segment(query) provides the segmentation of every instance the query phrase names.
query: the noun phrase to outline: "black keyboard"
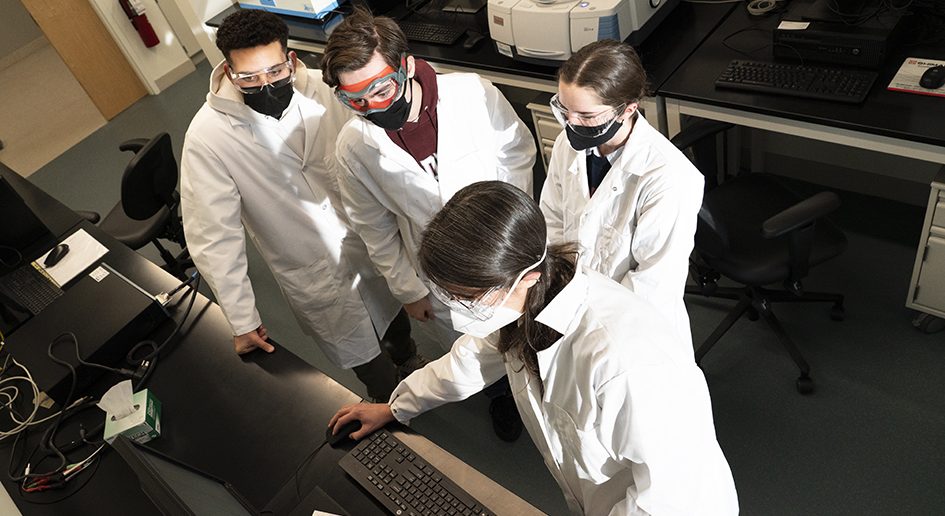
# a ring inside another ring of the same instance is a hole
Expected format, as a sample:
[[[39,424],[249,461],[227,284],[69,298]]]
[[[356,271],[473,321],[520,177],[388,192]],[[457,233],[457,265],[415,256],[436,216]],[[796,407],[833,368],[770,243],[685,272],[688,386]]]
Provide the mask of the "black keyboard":
[[[860,103],[865,99],[878,76],[876,72],[859,70],[830,68],[797,64],[788,64],[733,60],[715,82],[717,88],[735,89],[849,103]]]
[[[399,21],[399,25],[409,41],[447,45],[453,45],[466,31],[456,27],[431,23],[404,21]]]
[[[39,313],[55,299],[63,295],[63,291],[31,264],[27,264],[0,278],[0,291],[13,301],[34,315]]]
[[[339,461],[339,465],[392,513],[398,515],[440,515],[489,516],[493,513],[437,470],[416,455],[416,453],[387,431],[382,429],[367,437]]]

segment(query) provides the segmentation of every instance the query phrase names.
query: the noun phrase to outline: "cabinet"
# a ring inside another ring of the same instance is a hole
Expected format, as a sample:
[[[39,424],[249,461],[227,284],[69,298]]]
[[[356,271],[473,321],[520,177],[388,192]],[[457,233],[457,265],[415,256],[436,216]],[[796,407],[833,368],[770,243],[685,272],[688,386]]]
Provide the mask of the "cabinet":
[[[932,332],[945,328],[945,274],[945,167],[943,167],[932,182],[928,206],[914,268],[906,306],[921,312],[913,322],[921,331]]]

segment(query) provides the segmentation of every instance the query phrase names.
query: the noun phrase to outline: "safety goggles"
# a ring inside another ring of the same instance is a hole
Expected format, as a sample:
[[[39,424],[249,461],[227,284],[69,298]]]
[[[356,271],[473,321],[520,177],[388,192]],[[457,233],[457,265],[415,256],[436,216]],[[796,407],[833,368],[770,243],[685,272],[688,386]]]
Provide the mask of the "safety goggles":
[[[372,113],[384,111],[390,107],[401,95],[407,80],[407,73],[405,56],[401,56],[401,67],[397,71],[388,65],[377,74],[360,82],[349,85],[339,86],[335,89],[335,94],[339,101],[345,106],[361,115],[367,115]]]
[[[267,85],[274,88],[282,86],[295,81],[295,72],[291,57],[286,61],[255,72],[248,72],[234,73],[228,70],[229,77],[233,83],[242,93],[247,94],[259,93]]]
[[[562,127],[568,127],[577,134],[584,137],[595,138],[606,133],[616,121],[626,108],[627,104],[614,108],[609,108],[600,112],[591,114],[577,113],[572,114],[559,100],[558,94],[554,94],[550,102],[552,112]],[[572,118],[577,123],[571,123]]]
[[[504,305],[526,274],[540,265],[546,257],[547,250],[546,248],[540,259],[522,271],[517,277],[511,286],[507,288],[500,286],[492,287],[474,299],[462,299],[455,296],[433,282],[428,282],[432,294],[452,311],[464,313],[478,320],[483,321],[490,319],[498,306]],[[502,290],[508,290],[499,302],[495,302]]]

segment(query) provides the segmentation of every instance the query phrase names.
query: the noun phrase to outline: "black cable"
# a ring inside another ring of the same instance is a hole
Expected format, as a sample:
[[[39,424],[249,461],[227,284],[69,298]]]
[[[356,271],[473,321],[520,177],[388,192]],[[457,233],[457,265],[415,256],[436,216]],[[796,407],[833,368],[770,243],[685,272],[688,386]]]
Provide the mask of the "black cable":
[[[45,501],[31,500],[26,497],[26,495],[34,493],[25,493],[21,490],[18,490],[23,500],[29,503],[40,505],[47,505],[59,503],[69,498],[77,493],[86,486],[97,471],[101,461],[98,457],[94,459],[94,465],[91,472],[86,477],[84,481],[80,484],[71,492],[57,499]],[[81,474],[82,472],[77,473]]]
[[[11,251],[16,256],[15,260],[11,262],[1,257],[0,258],[0,264],[8,268],[12,268],[18,266],[22,262],[23,258],[21,252],[17,249],[13,247],[4,245],[0,245],[0,250],[4,250]]]
[[[327,436],[324,441],[315,448],[299,465],[296,470],[294,474],[294,480],[297,497],[299,503],[302,501],[300,491],[299,479],[299,475],[303,467],[308,464],[311,460],[324,446],[328,441]]]

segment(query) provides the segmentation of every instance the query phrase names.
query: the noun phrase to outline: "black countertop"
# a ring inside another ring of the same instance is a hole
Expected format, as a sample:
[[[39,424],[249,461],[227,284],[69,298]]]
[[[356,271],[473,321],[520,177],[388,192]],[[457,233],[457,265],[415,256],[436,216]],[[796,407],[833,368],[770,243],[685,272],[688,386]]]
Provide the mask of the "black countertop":
[[[668,98],[686,100],[751,112],[935,145],[945,145],[945,98],[889,91],[886,87],[907,57],[945,59],[945,46],[942,42],[909,44],[910,36],[917,35],[927,21],[917,15],[902,19],[905,39],[894,47],[864,103],[856,105],[778,95],[715,89],[714,81],[733,58],[773,62],[772,30],[778,23],[777,16],[758,18],[750,16],[741,4],[725,21],[684,63],[662,86],[660,93]]]
[[[702,4],[682,2],[638,49],[649,77],[652,93],[657,94],[662,85],[680,65],[725,18],[733,8],[735,4]],[[412,41],[408,44],[413,55],[439,64],[555,82],[556,78],[556,68],[517,61],[498,53],[488,34],[485,7],[474,15],[466,14],[449,15],[439,14],[433,17],[423,12],[411,15],[410,20],[449,22],[457,24],[464,28],[477,30],[488,37],[469,52],[462,47],[462,40],[451,46],[427,44]],[[319,24],[303,18],[282,16],[289,27],[289,39],[323,45],[326,41],[325,32]],[[232,6],[206,22],[208,26],[217,27],[225,17],[240,8]],[[402,7],[397,7],[387,14],[396,18],[404,14]]]

